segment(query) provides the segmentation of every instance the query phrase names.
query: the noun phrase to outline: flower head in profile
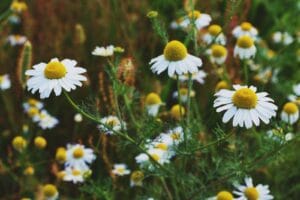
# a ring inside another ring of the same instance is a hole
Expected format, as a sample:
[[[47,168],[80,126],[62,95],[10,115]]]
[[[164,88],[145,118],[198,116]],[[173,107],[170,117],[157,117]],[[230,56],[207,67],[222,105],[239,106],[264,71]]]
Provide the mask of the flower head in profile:
[[[156,93],[152,92],[148,94],[145,99],[145,105],[147,112],[149,116],[153,116],[153,117],[157,116],[157,115],[159,111],[160,106],[164,105],[164,104],[161,99],[159,95]]]
[[[235,200],[235,199],[232,194],[231,192],[225,191],[221,191],[219,192],[218,192],[216,196],[208,198],[206,199],[208,200]]]
[[[215,94],[217,97],[214,102],[214,107],[218,109],[215,110],[218,112],[226,111],[222,119],[223,123],[227,123],[233,117],[233,126],[236,127],[236,126],[250,128],[254,125],[259,126],[261,120],[267,124],[270,122],[270,118],[276,116],[277,106],[272,103],[274,100],[266,96],[269,94],[265,92],[256,93],[257,88],[253,86],[248,87],[248,86],[233,85],[234,91],[226,89],[222,89]]]
[[[234,56],[237,57],[238,57],[243,60],[244,59],[250,59],[250,58],[255,56],[256,52],[256,47],[255,47],[253,39],[249,36],[248,35],[244,35],[240,37],[239,37],[236,44],[234,48]]]
[[[224,34],[222,33],[222,29],[219,25],[213,24],[208,27],[208,31],[203,36],[203,40],[207,45],[214,43],[222,45],[225,45],[226,43],[226,38]]]
[[[123,128],[124,129],[126,129],[126,123],[122,121],[120,121],[118,117],[110,115],[110,116],[105,117],[100,120],[102,124],[101,124],[97,126],[99,130],[104,131],[105,134],[111,135],[115,132],[113,131],[119,131]]]
[[[236,190],[232,192],[237,195],[238,195],[238,200],[272,200],[273,198],[273,197],[270,193],[269,186],[267,185],[258,184],[257,186],[254,186],[252,178],[248,177],[246,177],[245,180],[245,185],[240,184],[236,183],[234,185],[236,189]]]
[[[232,34],[233,34],[235,38],[239,38],[244,35],[248,35],[250,37],[254,40],[257,38],[258,33],[257,29],[250,23],[248,22],[244,22],[242,23],[238,26],[233,29]]]
[[[6,90],[10,88],[11,86],[11,82],[8,74],[3,74],[5,75],[0,75],[0,90]]]
[[[175,40],[168,42],[164,49],[163,54],[155,58],[154,58],[150,61],[150,65],[152,65],[151,70],[155,73],[159,74],[168,69],[168,73],[169,77],[173,77],[174,75],[175,74],[180,75],[188,73],[194,73],[198,71],[198,67],[202,67],[202,61],[200,58],[193,56],[189,54],[185,45],[179,41]]]
[[[204,84],[205,80],[204,82],[204,78],[208,75],[207,74],[205,71],[201,70],[200,70],[196,72],[191,74],[191,79],[194,81],[196,81],[201,84]],[[185,82],[189,80],[189,74],[182,74],[184,75],[180,75],[179,78],[180,81]]]
[[[299,110],[297,104],[292,102],[287,102],[289,103],[284,104],[283,109],[281,113],[281,119],[286,122],[290,124],[292,124],[296,123],[299,118]]]
[[[65,59],[60,62],[57,58],[53,58],[49,63],[41,63],[33,66],[33,69],[28,70],[24,73],[30,77],[27,82],[28,90],[34,93],[37,91],[40,93],[40,98],[48,98],[53,90],[56,96],[60,95],[63,89],[68,92],[72,90],[76,89],[77,86],[82,86],[81,81],[87,81],[86,77],[81,74],[87,71],[83,68],[79,67],[75,67],[77,63],[75,60]]]
[[[122,176],[130,174],[130,170],[128,168],[127,170],[127,165],[125,164],[114,164],[114,169],[113,167],[112,173],[118,176]]]
[[[138,170],[134,171],[133,171],[130,176],[130,186],[132,187],[137,186],[141,186],[143,185],[144,173],[142,171]]]
[[[183,115],[184,117],[185,113],[185,108],[182,106],[178,104],[176,104],[172,106],[170,112],[171,117],[175,119],[176,120],[180,120]]]
[[[226,61],[227,55],[227,50],[224,46],[216,44],[214,44],[214,46],[213,44],[209,50],[208,51],[209,56],[210,54],[210,58],[211,62],[216,64],[221,65]]]
[[[43,191],[44,199],[47,200],[54,200],[58,199],[59,194],[57,189],[55,185],[51,184],[47,184],[43,186]]]
[[[27,10],[27,5],[26,3],[22,1],[14,0],[11,5],[10,8],[11,10],[15,12],[20,13]]]
[[[175,91],[173,94],[173,98],[177,98],[177,100],[180,96],[180,100],[182,103],[186,103],[188,99],[188,88],[183,87],[179,89],[179,93],[178,91]],[[195,92],[196,91],[192,90],[190,92],[190,98],[195,97]]]
[[[105,57],[113,56],[114,52],[114,46],[112,45],[110,45],[106,47],[100,47],[96,46],[96,48],[92,51],[92,55],[96,56],[100,56]]]
[[[199,30],[209,25],[211,21],[212,20],[210,15],[203,13],[197,10],[192,10],[194,11],[190,11],[187,16],[185,16],[183,21],[180,24],[181,27],[186,28],[190,27],[194,22],[196,27]]]
[[[28,39],[24,36],[20,35],[9,35],[7,39],[8,43],[12,46],[23,45],[27,40]]]

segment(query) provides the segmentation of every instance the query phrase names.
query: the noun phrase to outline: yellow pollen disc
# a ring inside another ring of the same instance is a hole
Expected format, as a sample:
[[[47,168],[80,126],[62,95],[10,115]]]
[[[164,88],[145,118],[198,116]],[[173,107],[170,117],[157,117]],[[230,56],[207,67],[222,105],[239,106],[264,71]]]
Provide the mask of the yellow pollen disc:
[[[61,147],[57,149],[55,159],[56,157],[56,160],[60,162],[64,162],[66,159],[66,149],[62,147]]]
[[[108,125],[113,127],[117,125],[118,125],[118,121],[115,119],[108,119],[106,123]]]
[[[27,143],[25,139],[21,136],[17,136],[13,139],[12,143],[13,147],[17,150],[20,151],[24,149],[27,145]]]
[[[82,148],[80,147],[76,148],[73,152],[73,157],[77,159],[82,158],[84,156],[84,152]]]
[[[257,96],[255,93],[255,92],[248,88],[242,88],[238,90],[237,90],[232,97],[233,104],[237,107],[240,108],[248,109],[255,108],[255,107],[257,103]]]
[[[173,133],[170,135],[173,140],[179,140],[180,138],[180,134],[178,133]]]
[[[160,156],[156,154],[151,154],[151,156],[155,161],[159,161],[160,160]]]
[[[145,104],[148,105],[153,105],[162,103],[161,99],[158,94],[154,93],[149,93],[146,97]]]
[[[184,20],[184,17],[179,17],[181,18],[176,19],[176,23],[179,24]]]
[[[252,26],[252,24],[248,22],[244,22],[240,25],[242,29],[242,30],[247,31],[251,30]]]
[[[54,185],[50,184],[48,184],[43,187],[43,192],[46,197],[52,197],[56,195],[57,193],[57,189]]]
[[[222,28],[218,25],[211,25],[210,27],[209,25],[208,31],[210,35],[217,36],[220,32],[221,34]]]
[[[79,170],[74,169],[73,171],[72,169],[72,175],[77,176],[81,175],[81,171]]]
[[[220,45],[212,45],[211,50],[212,52],[212,56],[215,57],[219,58],[222,57],[226,56],[227,52],[226,48],[224,46]]]
[[[28,100],[28,104],[32,106],[34,106],[39,102],[36,100],[31,98]]]
[[[184,95],[182,96],[188,95],[188,89],[186,88],[180,88],[179,93],[180,91],[180,95]]]
[[[37,148],[42,149],[46,147],[47,143],[47,141],[45,140],[46,139],[40,136],[39,136],[34,139],[34,143]]]
[[[125,169],[123,168],[118,168],[117,171],[118,173],[123,174],[125,171]]]
[[[222,191],[218,193],[217,196],[217,200],[233,200],[233,197],[231,193],[226,191]]]
[[[29,108],[28,113],[29,116],[32,117],[39,114],[39,110],[37,108],[33,107],[31,108]]]
[[[130,179],[135,182],[137,182],[141,181],[144,177],[144,173],[141,171],[134,171],[131,175]]]
[[[179,41],[175,40],[171,41],[165,46],[164,51],[164,56],[166,60],[171,61],[176,61],[183,60],[187,55],[187,49],[184,44]]]
[[[166,150],[165,151],[168,149],[168,145],[164,143],[160,143],[156,145],[156,148],[158,148],[162,150]]]
[[[256,188],[254,187],[248,187],[250,188],[246,188],[244,192],[244,193],[248,200],[258,200],[259,196],[259,194]]]
[[[176,119],[178,119],[176,120],[180,119],[181,115],[183,116],[185,114],[185,110],[184,107],[183,107],[178,104],[176,105],[174,105],[171,109],[171,116]]]
[[[253,46],[254,44],[253,40],[250,36],[246,35],[239,37],[237,43],[238,46],[242,48],[249,48]]]
[[[58,179],[63,179],[66,174],[65,171],[59,171],[56,175]]]
[[[190,19],[196,19],[200,17],[201,15],[200,11],[195,11],[197,10],[193,11],[190,11],[188,15]]]
[[[290,115],[293,114],[294,114],[298,112],[298,108],[296,104],[292,102],[289,102],[285,104],[283,108],[283,111]]]
[[[227,82],[225,81],[221,81],[217,83],[216,88],[215,90],[218,91],[222,89],[229,89],[230,88]]]
[[[50,61],[46,66],[44,70],[44,74],[46,78],[51,79],[58,79],[63,78],[66,74],[67,73],[66,68],[61,62],[57,61]]]

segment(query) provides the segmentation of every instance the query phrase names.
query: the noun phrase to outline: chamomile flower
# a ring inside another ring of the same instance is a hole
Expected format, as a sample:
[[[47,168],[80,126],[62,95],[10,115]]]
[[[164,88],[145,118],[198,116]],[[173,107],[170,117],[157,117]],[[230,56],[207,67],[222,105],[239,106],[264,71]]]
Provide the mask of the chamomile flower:
[[[163,133],[158,136],[157,141],[159,141],[168,145],[169,146],[179,145],[182,141],[183,142],[184,137],[183,128],[179,126],[173,129],[168,130],[167,133]]]
[[[77,144],[73,145],[69,144],[70,145],[67,145],[66,157],[66,161],[65,163],[66,167],[70,167],[82,170],[87,170],[89,169],[88,164],[91,164],[96,158],[95,154],[94,154],[92,149],[88,148],[85,148],[84,145]]]
[[[226,191],[220,191],[216,196],[208,198],[207,200],[234,200],[234,198],[232,194],[230,192]]]
[[[194,23],[195,23],[196,28],[199,30],[209,25],[211,21],[212,20],[210,15],[204,13],[200,13],[200,11],[196,10],[192,11],[190,11],[187,16],[186,15],[184,19],[180,24],[180,26],[184,28],[188,28],[190,26]]]
[[[182,27],[180,25],[184,19],[184,17],[181,17],[171,22],[170,27],[172,29],[178,29]]]
[[[152,65],[151,70],[155,73],[159,74],[168,69],[168,73],[169,77],[173,77],[174,75],[175,74],[180,75],[188,73],[194,73],[198,71],[198,67],[202,67],[202,60],[199,58],[189,54],[188,53],[187,49],[184,44],[179,41],[175,40],[168,42],[164,49],[163,55],[157,56],[159,57],[154,58],[150,61],[150,65]]]
[[[16,0],[14,0],[11,5],[10,8],[11,10],[15,12],[20,13],[26,10],[27,10],[27,4],[24,2]]]
[[[294,84],[293,89],[294,93],[298,96],[300,96],[300,83],[295,85]]]
[[[211,25],[208,27],[208,31],[207,33],[203,35],[203,40],[207,45],[214,43],[224,45],[226,44],[226,38],[224,34],[222,32],[222,28],[218,25],[213,24],[215,25]]]
[[[292,124],[296,123],[299,118],[299,111],[298,107],[295,103],[291,102],[286,103],[283,107],[283,109],[281,113],[281,119],[286,122],[290,124]]]
[[[176,90],[173,94],[173,98],[179,98],[180,95],[180,100],[182,103],[186,103],[188,99],[188,88],[180,88],[179,92],[177,91]],[[190,97],[195,97],[195,92],[196,91],[192,90],[190,92]]]
[[[60,163],[64,163],[67,159],[67,151],[64,147],[60,147],[58,148],[57,148],[55,156],[55,159]]]
[[[183,115],[184,117],[185,113],[185,108],[182,106],[178,104],[174,105],[171,107],[170,113],[171,117],[177,120],[180,120]]]
[[[205,80],[204,82],[204,79],[207,75],[207,73],[202,70],[198,70],[200,71],[191,74],[191,79],[198,82],[198,83],[203,84],[204,84]],[[189,74],[184,74],[179,76],[179,80],[183,82],[186,81],[190,80],[189,79]]]
[[[148,149],[147,152],[151,157],[153,160],[161,164],[169,163],[170,161],[168,155],[166,151],[158,148],[150,148],[152,149]],[[135,157],[136,162],[142,166],[149,166],[151,163],[150,159],[148,155],[144,153],[142,153]],[[151,166],[150,167],[151,169]]]
[[[47,129],[51,129],[53,128],[59,123],[58,119],[54,117],[47,113],[47,111],[43,110],[42,110],[38,116],[34,117],[38,123],[38,124],[43,130]]]
[[[273,33],[272,38],[273,42],[277,44],[280,44],[281,43],[286,46],[292,43],[293,43],[294,40],[292,36],[287,32],[278,32],[280,31]]]
[[[118,176],[122,176],[130,174],[130,170],[128,168],[127,170],[127,165],[125,164],[114,164],[114,169],[113,167],[112,173]]]
[[[239,37],[235,46],[234,51],[234,56],[237,57],[238,57],[243,60],[244,59],[248,59],[255,56],[256,52],[256,47],[255,47],[253,39],[249,36],[248,35],[244,35],[240,37]]]
[[[26,113],[27,112],[28,112],[30,108],[35,108],[39,110],[43,108],[44,104],[40,101],[37,100],[33,98],[29,98],[24,104],[23,102],[23,107]]]
[[[73,182],[75,184],[84,182],[84,176],[83,178],[84,173],[88,170],[83,170],[78,168],[66,167],[64,171],[63,170],[64,175],[63,173],[63,178],[61,178],[65,181],[69,182]]]
[[[208,51],[209,56],[210,54],[210,59],[212,63],[215,63],[219,65],[222,65],[225,61],[227,57],[227,50],[224,46],[216,44],[214,44],[214,46],[213,44],[209,50]]]
[[[158,114],[160,106],[164,105],[164,104],[161,99],[159,95],[157,93],[151,92],[153,93],[149,93],[146,97],[145,101],[145,105],[148,115],[155,117]]]
[[[97,126],[99,130],[104,131],[104,133],[108,135],[112,135],[114,132],[115,131],[119,131],[123,128],[124,129],[126,129],[126,123],[122,121],[120,121],[118,117],[114,116],[110,115],[112,116],[109,116],[105,117],[100,120],[102,124],[101,124]]]
[[[133,171],[130,176],[130,187],[138,186],[142,186],[143,185],[144,173],[142,171],[138,170],[134,171]]]
[[[48,98],[53,90],[56,96],[60,95],[63,89],[69,92],[69,91],[73,90],[78,86],[82,86],[81,81],[87,81],[86,77],[81,74],[87,71],[83,68],[79,67],[75,67],[77,63],[75,60],[65,59],[60,62],[57,58],[53,58],[49,63],[41,63],[33,66],[33,69],[27,70],[25,73],[26,75],[31,76],[27,82],[27,86],[29,91],[31,90],[32,94],[39,90],[40,98]]]
[[[267,185],[257,184],[259,185],[255,186],[253,184],[252,178],[248,177],[246,177],[245,180],[245,185],[243,185],[235,183],[234,185],[237,190],[233,191],[234,194],[238,195],[238,199],[237,197],[236,200],[269,200],[273,199],[273,197],[270,193],[269,186]]]
[[[74,116],[74,121],[78,123],[82,122],[83,118],[81,114],[80,113],[76,113]]]
[[[230,89],[230,85],[225,81],[220,81],[216,84],[215,91],[217,92],[223,89]]]
[[[22,152],[27,146],[27,141],[21,136],[17,136],[15,137],[14,137],[12,141],[12,145],[14,148],[16,150],[20,152]]]
[[[45,184],[47,185],[43,186],[43,191],[44,199],[47,200],[54,200],[58,199],[59,194],[57,189],[55,185],[51,184]]]
[[[108,57],[113,55],[114,53],[114,46],[112,45],[110,45],[106,47],[100,47],[96,46],[96,48],[92,51],[92,55],[97,56]]]
[[[22,45],[27,41],[27,38],[25,36],[19,35],[12,35],[8,36],[7,40],[8,42],[11,46]]]
[[[217,98],[214,102],[214,107],[218,109],[215,110],[218,112],[226,111],[222,118],[223,123],[227,123],[233,117],[233,125],[234,127],[238,126],[243,127],[250,128],[254,125],[259,126],[261,120],[267,124],[270,122],[270,118],[276,116],[277,106],[272,103],[273,101],[271,98],[267,97],[268,93],[264,92],[256,93],[257,88],[253,86],[248,87],[248,86],[233,85],[234,91],[225,89],[223,89],[216,93]]]
[[[0,90],[4,90],[2,91],[9,89],[11,86],[11,82],[8,74],[3,74],[5,75],[0,75]]]
[[[247,22],[243,22],[243,23],[233,29],[232,34],[233,34],[235,38],[239,38],[244,35],[248,35],[250,37],[254,40],[257,38],[258,32],[256,28],[254,27],[253,26],[251,23]]]

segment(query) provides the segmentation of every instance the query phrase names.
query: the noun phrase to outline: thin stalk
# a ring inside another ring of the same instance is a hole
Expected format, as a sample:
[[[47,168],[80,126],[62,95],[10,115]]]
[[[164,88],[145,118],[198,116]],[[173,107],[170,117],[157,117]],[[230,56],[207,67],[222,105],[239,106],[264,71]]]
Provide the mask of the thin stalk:
[[[167,194],[169,200],[173,200],[173,197],[166,183],[164,178],[162,177],[160,177],[160,179],[165,190]]]
[[[135,116],[134,116],[129,104],[129,100],[126,94],[124,96],[123,94],[125,105],[126,107],[130,118],[134,125],[138,128],[142,127],[140,125],[136,120]]]
[[[248,85],[248,80],[249,82],[248,77],[248,70],[247,65],[245,60],[242,60],[243,70],[244,70],[245,84]]]

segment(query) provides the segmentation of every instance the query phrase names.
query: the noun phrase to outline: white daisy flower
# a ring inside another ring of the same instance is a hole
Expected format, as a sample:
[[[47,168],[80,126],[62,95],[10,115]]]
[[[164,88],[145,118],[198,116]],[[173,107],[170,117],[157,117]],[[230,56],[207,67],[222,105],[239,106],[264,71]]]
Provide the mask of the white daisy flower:
[[[148,149],[147,152],[152,158],[153,159],[157,162],[161,164],[170,163],[168,155],[166,151],[158,148],[150,148],[152,149]],[[151,165],[151,163],[150,159],[148,155],[144,153],[142,153],[135,157],[136,162],[142,166],[147,166]],[[152,167],[153,166],[150,166],[150,170]]]
[[[51,129],[55,127],[59,122],[58,119],[48,114],[44,113],[42,112],[44,111],[42,111],[39,117],[38,125],[44,130],[47,129]]]
[[[69,182],[73,182],[75,184],[79,183],[84,182],[84,180],[83,175],[85,171],[83,171],[83,170],[70,167],[67,167],[63,172],[63,180]]]
[[[235,199],[231,193],[227,191],[220,191],[216,196],[205,199],[208,200],[233,200]]]
[[[145,101],[145,105],[147,112],[149,116],[153,116],[153,117],[157,116],[157,115],[159,111],[160,106],[164,105],[164,104],[161,100],[160,96],[157,94],[153,92],[151,93],[149,93],[146,97]]]
[[[88,148],[85,148],[84,145],[77,144],[73,145],[69,144],[67,146],[66,159],[65,166],[67,167],[71,167],[77,169],[83,170],[84,171],[89,170],[88,164],[91,164],[96,158],[95,154],[94,154],[92,149]]]
[[[127,170],[127,165],[125,164],[114,164],[114,169],[113,167],[112,173],[119,176],[122,176],[130,174],[130,170],[128,168]]]
[[[26,113],[27,112],[29,112],[27,111],[31,108],[37,108],[39,110],[43,108],[44,104],[40,101],[37,100],[33,98],[29,98],[24,104],[23,102],[23,107]]]
[[[205,80],[204,82],[204,79],[207,75],[207,73],[202,70],[197,71],[199,72],[192,73],[191,79],[196,81],[201,84],[204,84]],[[184,74],[179,76],[179,80],[185,82],[183,81],[188,81],[189,79],[189,74]]]
[[[300,96],[300,83],[295,85],[294,84],[293,89],[294,93],[298,96]]]
[[[178,19],[171,22],[170,24],[170,28],[173,29],[178,29],[182,27],[180,25],[184,19],[184,17],[181,17],[179,18]]]
[[[114,46],[112,45],[110,45],[106,47],[100,47],[96,46],[96,48],[92,51],[92,55],[99,56],[108,57],[113,55],[114,53]]]
[[[256,47],[255,47],[253,39],[249,36],[248,35],[244,35],[240,37],[239,37],[235,46],[234,51],[234,57],[239,57],[241,59],[248,59],[255,56],[256,52]]]
[[[221,65],[226,61],[227,55],[227,50],[224,46],[216,44],[215,44],[210,47],[210,49],[206,52],[210,55],[210,59],[212,63],[217,63],[215,64]]]
[[[249,36],[254,40],[258,39],[257,38],[258,32],[256,28],[254,27],[253,26],[251,23],[247,22],[243,22],[242,24],[238,26],[233,29],[232,34],[233,34],[235,38],[239,38],[244,35],[248,35]]]
[[[57,189],[55,185],[49,184],[45,184],[47,185],[43,186],[43,191],[44,199],[47,200],[54,200],[58,199],[59,194]]]
[[[267,185],[257,184],[259,185],[255,186],[253,184],[252,178],[248,177],[245,178],[245,184],[247,185],[243,185],[235,183],[234,186],[235,186],[237,190],[233,191],[234,194],[238,195],[238,199],[237,197],[236,200],[269,200],[273,199],[273,197],[270,193],[269,186]]]
[[[286,103],[283,107],[283,109],[281,113],[281,119],[286,122],[292,125],[293,124],[297,122],[299,118],[299,111],[298,107],[295,103],[291,102]]]
[[[204,13],[200,13],[200,11],[194,10],[195,11],[190,11],[186,17],[185,15],[185,18],[180,24],[181,27],[186,28],[187,28],[192,25],[193,21],[194,21],[196,28],[199,30],[209,25],[211,21],[212,20],[210,15]]]
[[[288,132],[285,136],[285,141],[289,141],[293,139],[294,138],[294,134],[289,132],[289,134]]]
[[[80,113],[76,113],[74,116],[74,121],[78,123],[82,122],[83,118],[81,114]]]
[[[103,131],[104,133],[108,135],[112,135],[114,132],[115,131],[119,131],[123,128],[124,129],[126,129],[126,123],[122,121],[122,122],[120,121],[118,117],[114,116],[110,115],[112,116],[108,116],[101,119],[100,122],[103,123],[97,126],[99,130]]]
[[[281,43],[285,45],[286,46],[292,43],[293,43],[294,40],[292,36],[287,32],[283,32],[283,33],[278,31],[274,33],[273,32],[272,38],[273,42],[279,44],[277,43]]]
[[[57,58],[53,58],[49,63],[41,63],[33,66],[33,69],[27,70],[25,74],[31,76],[27,82],[27,86],[29,91],[31,90],[32,94],[39,90],[40,98],[48,98],[53,90],[56,96],[60,95],[63,89],[69,92],[69,91],[73,90],[78,86],[82,86],[81,81],[85,81],[87,80],[85,76],[81,75],[83,73],[87,71],[83,68],[79,67],[75,67],[77,63],[75,60],[65,59],[60,62]]]
[[[180,93],[180,99],[182,103],[186,103],[188,99],[188,88],[180,88],[179,92],[178,94],[178,91],[175,91],[173,94],[173,98],[177,98],[179,97],[179,93]],[[195,97],[195,92],[196,91],[192,90],[190,92],[190,97]]]
[[[175,74],[180,75],[188,73],[194,73],[198,71],[198,67],[202,67],[202,60],[199,58],[188,54],[187,49],[184,44],[176,40],[172,40],[174,41],[167,42],[169,43],[165,46],[163,55],[161,55],[155,58],[150,61],[150,65],[152,65],[151,70],[155,73],[159,74],[168,69],[168,73],[169,77],[173,77],[174,75]]]
[[[11,46],[22,45],[27,41],[27,38],[25,36],[19,35],[12,35],[8,36],[7,40],[8,42]]]
[[[0,90],[6,90],[10,88],[11,86],[11,82],[8,74],[3,74],[5,75],[0,75]]]
[[[265,92],[256,93],[257,88],[253,86],[247,87],[249,86],[232,85],[235,91],[223,89],[216,93],[217,98],[214,102],[214,106],[217,112],[226,111],[222,119],[223,123],[227,123],[233,117],[233,125],[234,127],[238,126],[243,127],[250,128],[254,125],[259,126],[261,120],[267,124],[270,122],[270,118],[276,116],[277,106],[270,102],[274,100],[266,96],[269,94]]]
[[[203,41],[208,45],[212,44],[213,43],[224,45],[226,44],[226,38],[224,34],[222,32],[222,28],[218,25],[213,24],[215,25],[209,25],[208,31],[207,33],[203,35]]]

